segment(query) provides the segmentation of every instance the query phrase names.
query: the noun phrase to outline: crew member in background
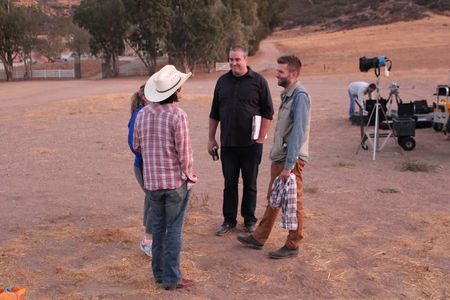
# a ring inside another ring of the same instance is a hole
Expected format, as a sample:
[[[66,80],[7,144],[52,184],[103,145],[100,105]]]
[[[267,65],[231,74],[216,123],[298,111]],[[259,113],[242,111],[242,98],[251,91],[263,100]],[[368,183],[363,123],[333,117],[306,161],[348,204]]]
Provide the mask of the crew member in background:
[[[350,97],[349,117],[350,121],[355,112],[355,101],[358,101],[358,103],[361,107],[364,111],[365,110],[365,106],[364,97],[365,95],[369,94],[369,98],[373,98],[371,94],[376,90],[376,85],[373,83],[369,83],[361,81],[356,81],[358,82],[353,82],[349,84],[348,89],[349,99]]]

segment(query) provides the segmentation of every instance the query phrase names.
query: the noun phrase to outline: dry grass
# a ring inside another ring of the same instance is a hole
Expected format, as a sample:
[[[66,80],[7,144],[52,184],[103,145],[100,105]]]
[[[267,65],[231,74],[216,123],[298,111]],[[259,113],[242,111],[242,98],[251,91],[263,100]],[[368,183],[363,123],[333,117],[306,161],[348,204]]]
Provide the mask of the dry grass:
[[[198,208],[204,208],[208,207],[209,200],[209,196],[207,193],[203,193],[197,194],[194,192],[191,197],[190,200],[189,206],[191,209]]]
[[[429,164],[425,162],[411,161],[406,161],[401,164],[401,169],[402,171],[419,172],[423,172],[427,173],[430,172],[435,171],[436,167],[436,166]]]
[[[379,192],[385,194],[389,194],[400,193],[400,191],[397,191],[399,190],[392,188],[388,187],[386,188],[381,188],[376,190]]]
[[[386,274],[397,274],[401,290],[406,297],[413,297],[417,292],[427,295],[428,300],[443,297],[442,290],[436,288],[441,285],[445,285],[448,275],[442,273],[441,269],[434,267],[427,259],[426,251],[432,251],[425,237],[423,243],[409,236],[398,236],[393,240],[387,239],[378,235],[379,228],[373,227],[364,227],[353,231],[352,237],[336,236],[328,237],[306,246],[309,255],[306,259],[309,265],[313,267],[314,271],[324,273],[328,283],[338,289],[351,286],[355,278],[367,278],[375,285],[386,284]],[[356,240],[363,238],[364,240],[381,239],[382,243],[375,247],[358,247],[357,252],[353,249]],[[424,254],[414,258],[410,256],[411,251],[425,252]],[[346,298],[353,298],[343,290],[339,297]],[[388,284],[385,289],[394,288]],[[425,212],[422,216],[428,216]]]
[[[39,147],[31,150],[33,154],[37,155],[50,156],[51,156],[56,154],[57,150],[52,148]]]
[[[188,234],[194,234],[192,233],[204,235],[210,234],[202,231],[202,225],[206,223],[208,219],[208,217],[211,212],[205,207],[189,207],[188,211],[186,213],[185,221],[184,232]],[[202,213],[197,213],[194,211],[200,211],[201,209]]]
[[[317,187],[303,187],[303,192],[306,193],[314,194],[318,192],[319,190],[319,188]]]
[[[277,32],[271,37],[283,53],[293,53],[300,56],[304,64],[302,70],[302,74],[331,74],[336,73],[341,74],[358,72],[359,57],[364,56],[370,57],[380,55],[387,55],[393,62],[393,71],[397,73],[397,70],[408,71],[431,68],[438,72],[438,70],[447,71],[443,66],[447,66],[450,59],[450,51],[443,50],[448,48],[448,27],[450,23],[450,18],[445,16],[434,16],[430,18],[408,22],[401,22],[385,25],[374,26],[323,34],[318,34],[314,32],[303,34],[306,30],[301,27],[287,31]],[[429,47],[435,48],[440,55],[429,61]],[[410,30],[414,27],[418,30]],[[411,55],[403,55],[407,52]]]
[[[132,244],[135,242],[134,238],[130,234],[130,233],[124,230],[120,229],[114,229],[101,228],[97,229],[90,229],[86,231],[81,232],[79,239],[97,244],[115,243]]]
[[[189,258],[191,257],[190,252],[182,251],[181,270],[182,273],[188,278],[195,278],[196,283],[197,282],[205,282],[209,280],[212,276],[211,272],[202,270],[198,267],[195,261],[196,260]]]
[[[100,96],[91,96],[75,99],[69,99],[56,103],[50,107],[40,108],[33,108],[29,110],[25,110],[24,114],[27,122],[32,122],[35,127],[38,121],[48,124],[49,119],[64,119],[68,116],[77,117],[75,116],[86,117],[95,117],[101,115],[107,115],[119,110],[126,110],[128,106],[129,96],[128,94],[117,94],[111,95],[108,94]]]
[[[49,277],[54,278],[54,282],[62,282],[70,284],[71,288],[61,289],[58,295],[59,299],[69,299],[80,286],[91,285],[96,283],[125,284],[134,292],[149,294],[156,292],[158,288],[151,280],[148,272],[142,272],[142,264],[149,266],[148,258],[142,255],[135,246],[137,238],[136,226],[131,229],[111,228],[98,228],[84,229],[74,226],[62,226],[58,224],[47,226],[41,226],[23,235],[32,237],[29,241],[18,237],[1,243],[0,278],[9,282],[19,282],[27,287],[29,291],[36,290],[36,284]],[[34,267],[34,253],[45,245],[50,256],[53,251],[54,255],[47,258],[45,268]],[[62,257],[60,253],[68,250],[74,245],[72,241],[76,241],[76,246]],[[80,294],[75,299],[90,299]],[[16,270],[26,270],[22,274]],[[54,245],[59,245],[56,249]]]
[[[240,276],[238,276],[243,283],[248,284],[256,284],[263,285],[268,283],[271,281],[271,277],[265,275],[260,273],[241,273]]]
[[[127,286],[129,290],[123,293],[127,295],[143,294],[149,297],[155,297],[162,292],[160,287],[153,282],[150,269],[150,262],[147,256],[143,255],[136,246],[140,232],[140,227],[135,224],[131,227],[115,228],[82,228],[72,224],[61,225],[62,222],[69,222],[81,219],[70,214],[66,214],[51,220],[49,224],[37,226],[34,230],[26,232],[15,238],[0,242],[0,278],[9,282],[19,283],[27,288],[31,300],[34,291],[39,290],[38,283],[53,277],[52,285],[64,284],[53,291],[57,293],[57,299],[94,299],[109,298],[106,293],[104,297],[90,296],[85,292],[80,292],[80,288],[95,289],[96,285],[100,286],[107,285]],[[182,263],[181,268],[184,275],[189,278],[195,278],[196,282],[207,282],[214,274],[197,266],[196,257],[206,252],[182,251]],[[208,216],[191,210],[188,215],[186,223],[185,231],[191,232],[203,227],[196,226],[205,222]],[[44,247],[49,255],[45,262],[47,266],[43,268],[37,266],[34,260],[35,252]],[[255,281],[260,280],[254,276],[244,278],[249,281]],[[137,223],[141,220],[132,218],[129,223]],[[31,237],[24,240],[22,236]],[[49,299],[54,298],[49,295]]]
[[[79,99],[74,99],[66,100],[62,102],[62,109],[64,113],[70,116],[79,115],[90,116],[94,116],[108,114],[115,111],[119,110],[123,110],[128,104],[129,96],[128,94],[115,94],[113,95],[104,95],[100,96],[86,97]],[[82,106],[79,106],[81,102]],[[60,107],[57,109],[61,109]]]
[[[350,162],[340,162],[335,165],[337,167],[350,168],[355,166],[355,164]]]

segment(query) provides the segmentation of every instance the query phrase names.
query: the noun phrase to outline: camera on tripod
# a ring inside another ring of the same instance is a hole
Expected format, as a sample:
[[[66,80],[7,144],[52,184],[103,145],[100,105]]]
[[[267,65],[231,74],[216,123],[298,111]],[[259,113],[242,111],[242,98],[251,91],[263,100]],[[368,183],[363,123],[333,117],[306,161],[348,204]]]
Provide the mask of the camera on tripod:
[[[394,94],[398,94],[398,91],[399,87],[398,83],[394,82],[390,85],[389,89],[390,87],[390,93],[396,95]]]
[[[359,68],[361,72],[367,72],[371,69],[374,68],[376,72],[378,71],[379,72],[380,67],[386,66],[388,63],[388,68],[389,72],[392,66],[392,62],[385,56],[380,56],[371,58],[367,58],[364,56],[359,59]]]

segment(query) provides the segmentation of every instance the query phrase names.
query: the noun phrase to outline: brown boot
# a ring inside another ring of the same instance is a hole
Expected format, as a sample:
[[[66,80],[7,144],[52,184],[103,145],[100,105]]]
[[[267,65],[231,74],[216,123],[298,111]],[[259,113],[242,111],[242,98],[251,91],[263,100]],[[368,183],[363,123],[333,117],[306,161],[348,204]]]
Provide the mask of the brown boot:
[[[237,240],[243,244],[244,245],[251,248],[259,250],[262,249],[263,245],[264,244],[259,243],[252,235],[247,235],[249,236],[237,236]]]
[[[279,249],[275,251],[271,252],[269,252],[268,257],[274,259],[279,259],[286,258],[297,257],[299,253],[299,249],[290,249],[285,246],[284,246]]]

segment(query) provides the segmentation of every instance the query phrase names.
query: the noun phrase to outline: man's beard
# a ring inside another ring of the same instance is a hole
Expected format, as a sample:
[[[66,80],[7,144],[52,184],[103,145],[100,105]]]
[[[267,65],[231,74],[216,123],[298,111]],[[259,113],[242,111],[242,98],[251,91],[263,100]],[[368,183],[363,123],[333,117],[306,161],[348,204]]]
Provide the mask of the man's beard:
[[[280,78],[282,79],[278,79],[278,85],[285,88],[289,86],[290,82],[288,78]]]

